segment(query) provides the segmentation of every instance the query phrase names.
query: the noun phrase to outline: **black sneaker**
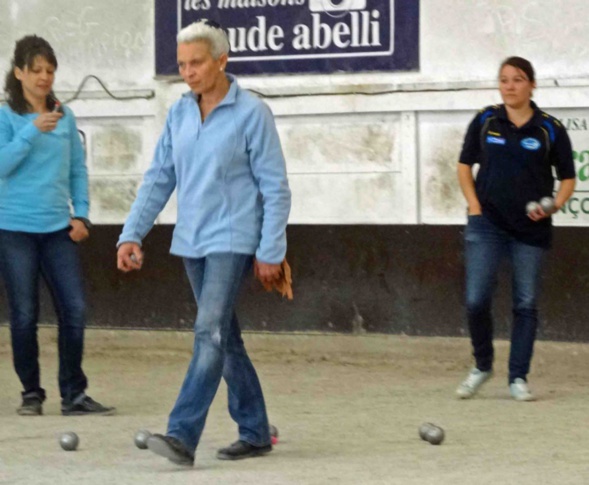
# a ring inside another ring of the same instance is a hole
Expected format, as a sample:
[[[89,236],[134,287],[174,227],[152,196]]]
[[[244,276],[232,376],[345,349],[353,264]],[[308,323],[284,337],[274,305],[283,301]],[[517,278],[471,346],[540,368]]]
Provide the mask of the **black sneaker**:
[[[66,402],[62,401],[61,409],[62,415],[67,416],[98,415],[108,416],[116,413],[116,408],[112,407],[105,407],[85,394],[71,402]]]
[[[228,447],[219,449],[217,453],[217,458],[223,460],[236,460],[263,455],[272,451],[272,445],[270,444],[258,447],[244,441],[239,440]]]
[[[30,396],[23,396],[22,403],[17,410],[17,414],[24,416],[35,416],[43,414],[42,405],[42,399],[37,395],[32,395]]]
[[[186,466],[193,466],[194,462],[194,454],[189,451],[180,440],[176,438],[159,434],[152,434],[147,441],[147,445],[149,450],[156,454],[164,457],[176,464]]]

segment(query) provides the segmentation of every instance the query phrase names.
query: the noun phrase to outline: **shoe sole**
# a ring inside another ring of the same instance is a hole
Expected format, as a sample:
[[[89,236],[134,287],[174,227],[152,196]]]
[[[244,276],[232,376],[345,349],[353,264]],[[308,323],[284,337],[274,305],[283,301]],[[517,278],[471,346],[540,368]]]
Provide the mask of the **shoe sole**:
[[[221,460],[227,460],[231,461],[243,459],[256,457],[261,456],[267,454],[272,451],[272,447],[267,449],[264,448],[262,449],[253,450],[246,454],[236,455],[229,455],[224,453],[218,452],[216,457]]]
[[[471,393],[465,394],[460,393],[463,392],[460,387],[455,391],[457,397],[462,400],[469,399],[473,398],[478,392],[484,384],[490,380],[493,376],[493,373],[492,373],[484,379],[479,385],[476,390],[472,391]]]
[[[512,395],[511,397],[516,401],[519,402],[532,402],[537,400],[538,399],[534,396],[524,397],[516,397]]]
[[[476,393],[467,394],[463,394],[459,391],[456,391],[456,394],[458,398],[462,400],[471,399]]]
[[[42,411],[27,410],[23,410],[19,409],[18,411],[17,409],[17,414],[21,416],[40,416],[43,414]]]
[[[108,411],[98,412],[88,412],[78,411],[66,412],[62,411],[62,415],[65,416],[111,416],[115,414],[116,414],[116,409],[106,410]]]
[[[172,462],[178,465],[185,466],[193,466],[195,460],[190,460],[186,458],[181,456],[167,443],[163,440],[157,437],[151,436],[147,441],[147,446],[149,450],[158,455],[166,458]]]

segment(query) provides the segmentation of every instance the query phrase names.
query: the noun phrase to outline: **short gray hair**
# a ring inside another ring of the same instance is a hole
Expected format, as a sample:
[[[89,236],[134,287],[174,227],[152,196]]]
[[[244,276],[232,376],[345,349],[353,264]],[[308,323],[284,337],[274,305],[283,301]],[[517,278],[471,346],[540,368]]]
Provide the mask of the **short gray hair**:
[[[214,22],[205,19],[201,19],[184,28],[177,34],[177,43],[187,43],[199,41],[206,41],[210,46],[211,55],[214,59],[218,59],[223,54],[228,54],[230,50],[230,44],[227,35],[223,29]]]

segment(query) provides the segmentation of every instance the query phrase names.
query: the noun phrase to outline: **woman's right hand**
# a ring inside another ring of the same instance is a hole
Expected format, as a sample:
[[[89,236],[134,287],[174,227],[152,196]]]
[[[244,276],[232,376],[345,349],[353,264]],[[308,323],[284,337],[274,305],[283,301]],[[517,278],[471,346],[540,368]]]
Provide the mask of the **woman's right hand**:
[[[469,205],[467,212],[467,215],[471,216],[475,216],[482,215],[482,209],[480,205],[481,204],[472,204],[474,205]]]
[[[140,270],[143,263],[143,253],[139,244],[132,242],[125,242],[119,246],[117,254],[117,265],[118,269],[124,272],[128,272],[134,270]]]
[[[58,112],[48,112],[39,114],[33,123],[41,132],[46,132],[53,131],[56,127],[58,122],[63,116],[63,114]]]

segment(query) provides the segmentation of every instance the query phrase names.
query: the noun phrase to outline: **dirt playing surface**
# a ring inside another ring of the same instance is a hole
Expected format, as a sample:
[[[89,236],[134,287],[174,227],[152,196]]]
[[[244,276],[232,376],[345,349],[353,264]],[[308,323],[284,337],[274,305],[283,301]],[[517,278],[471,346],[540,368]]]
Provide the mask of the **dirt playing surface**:
[[[40,332],[43,384],[49,393],[42,417],[17,417],[20,387],[11,364],[8,328],[1,327],[0,340],[0,483],[5,484],[274,484],[517,484],[589,484],[589,344],[538,342],[529,383],[538,400],[523,404],[509,399],[506,378],[508,342],[497,342],[496,374],[476,398],[464,402],[454,398],[454,389],[467,373],[471,363],[468,339],[427,337],[247,334],[244,340],[263,384],[271,422],[280,429],[280,442],[268,456],[234,463],[215,459],[216,449],[236,440],[236,427],[226,411],[226,391],[223,383],[208,418],[194,468],[181,468],[133,445],[133,435],[140,428],[162,433],[190,358],[192,343],[191,333],[88,330],[85,369],[90,381],[88,394],[107,405],[116,405],[119,414],[112,417],[60,417],[56,386],[56,329],[43,327]],[[446,441],[439,447],[418,439],[418,426],[428,420],[446,430]],[[80,450],[68,453],[60,449],[57,438],[64,431],[75,431],[80,437]]]

